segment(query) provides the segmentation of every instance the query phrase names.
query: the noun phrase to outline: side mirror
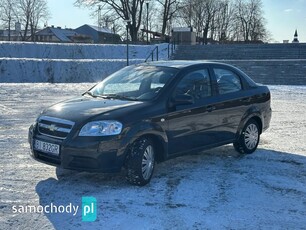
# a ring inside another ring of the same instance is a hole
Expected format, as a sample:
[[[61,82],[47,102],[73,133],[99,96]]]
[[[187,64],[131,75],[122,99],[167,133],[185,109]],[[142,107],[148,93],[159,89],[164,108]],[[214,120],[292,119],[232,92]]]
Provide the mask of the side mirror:
[[[193,97],[187,94],[178,94],[180,95],[176,95],[172,100],[172,104],[173,106],[184,105],[189,105],[194,104],[194,100]]]

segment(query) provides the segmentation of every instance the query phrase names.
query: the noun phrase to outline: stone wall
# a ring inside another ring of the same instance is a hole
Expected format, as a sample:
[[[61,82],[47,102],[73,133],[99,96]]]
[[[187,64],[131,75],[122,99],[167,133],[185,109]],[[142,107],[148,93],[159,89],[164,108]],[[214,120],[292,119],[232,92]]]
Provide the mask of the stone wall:
[[[278,85],[282,84],[295,85],[306,85],[306,44],[301,43],[299,44],[267,44],[237,45],[210,45],[202,46],[204,45],[188,46],[178,46],[176,51],[172,59],[181,60],[210,60],[228,63],[240,68],[256,81],[256,82],[266,84],[274,84]]]

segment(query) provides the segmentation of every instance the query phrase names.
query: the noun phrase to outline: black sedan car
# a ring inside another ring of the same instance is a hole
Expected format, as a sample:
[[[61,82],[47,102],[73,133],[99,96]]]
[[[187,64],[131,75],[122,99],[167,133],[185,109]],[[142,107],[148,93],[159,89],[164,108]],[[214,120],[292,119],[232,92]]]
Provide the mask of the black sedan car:
[[[269,127],[271,117],[270,92],[266,86],[258,85],[244,73],[235,67],[221,63],[209,62],[181,61],[164,61],[128,66],[112,74],[79,97],[56,104],[44,110],[29,130],[29,140],[32,157],[39,161],[59,167],[84,171],[115,172],[125,168],[127,180],[133,184],[144,185],[149,182],[153,174],[155,163],[192,151],[198,151],[231,143],[238,152],[248,154],[254,152],[258,145],[261,133]]]

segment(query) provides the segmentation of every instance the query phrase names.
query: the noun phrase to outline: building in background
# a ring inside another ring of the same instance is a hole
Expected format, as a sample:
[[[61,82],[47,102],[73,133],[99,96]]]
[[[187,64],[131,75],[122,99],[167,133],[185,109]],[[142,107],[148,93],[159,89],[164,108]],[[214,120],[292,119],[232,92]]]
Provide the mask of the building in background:
[[[61,27],[57,27],[51,26],[52,27],[47,27],[35,33],[35,41],[38,42],[45,42],[66,43],[92,43],[93,41],[90,36],[78,33],[75,31],[71,29],[62,29]]]
[[[15,29],[0,29],[0,41],[22,41],[22,35],[24,36],[25,31],[23,30],[21,30],[21,24],[20,22],[16,22],[15,25]],[[26,40],[31,37],[31,33],[29,29],[25,37],[25,41]]]
[[[194,30],[194,28],[190,27],[176,27],[172,29],[172,41],[176,43],[174,44],[191,45],[195,45],[196,43],[196,34]]]
[[[20,41],[21,39],[20,32],[19,32],[15,30],[11,30],[9,31],[8,29],[2,30],[4,29],[0,30],[0,41]]]
[[[110,29],[103,27],[94,26],[86,24],[84,25],[79,27],[74,30],[75,32],[89,36],[92,38],[94,43],[107,44],[121,43],[121,39],[119,35],[112,32]]]

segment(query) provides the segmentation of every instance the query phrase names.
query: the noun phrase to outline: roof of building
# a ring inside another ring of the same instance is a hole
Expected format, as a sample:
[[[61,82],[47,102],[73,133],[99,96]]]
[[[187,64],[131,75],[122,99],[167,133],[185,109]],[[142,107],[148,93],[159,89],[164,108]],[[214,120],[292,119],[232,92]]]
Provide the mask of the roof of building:
[[[104,27],[100,27],[92,25],[91,25],[86,24],[82,26],[86,26],[90,27],[95,30],[99,32],[105,33],[109,33],[113,34],[113,31],[111,29]]]
[[[77,35],[79,34],[71,29],[63,29],[59,27],[55,28],[56,27],[46,27],[45,29],[41,30],[35,34],[38,35],[53,35],[57,37],[60,40],[64,42],[70,42],[73,41],[69,38]]]

